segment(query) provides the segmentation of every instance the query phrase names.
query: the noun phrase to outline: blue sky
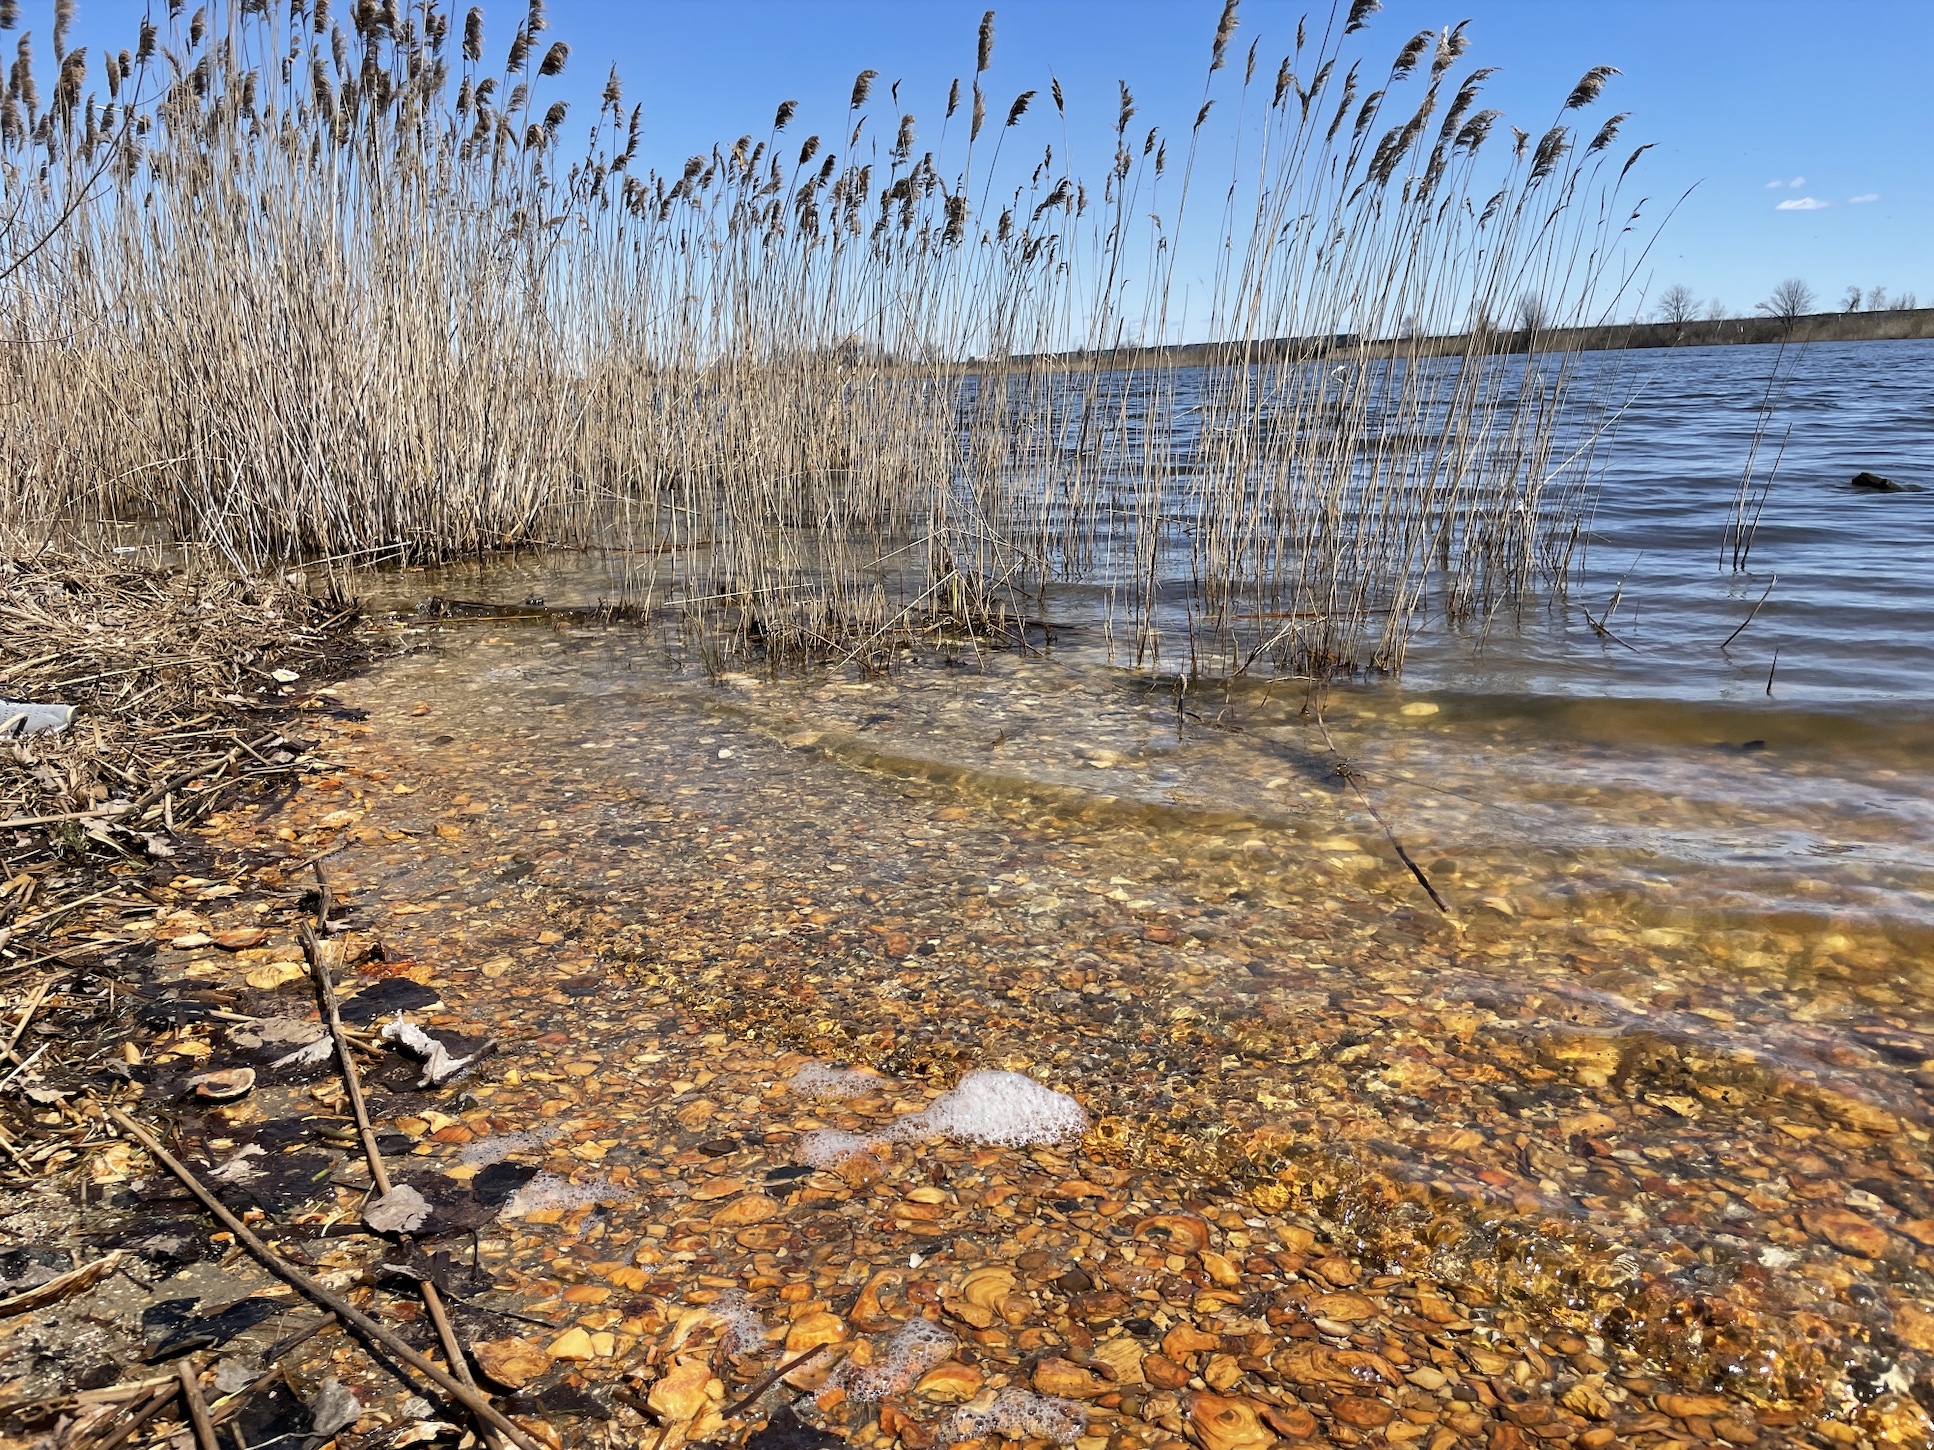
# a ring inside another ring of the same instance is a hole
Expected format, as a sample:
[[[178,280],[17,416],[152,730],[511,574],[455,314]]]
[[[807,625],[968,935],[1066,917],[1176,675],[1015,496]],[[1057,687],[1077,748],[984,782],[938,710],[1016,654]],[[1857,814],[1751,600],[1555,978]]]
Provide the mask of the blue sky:
[[[1934,306],[1934,112],[1934,0],[1390,0],[1372,23],[1372,53],[1392,53],[1414,31],[1470,19],[1468,64],[1500,66],[1486,100],[1532,131],[1549,124],[1569,87],[1592,64],[1622,69],[1592,117],[1629,110],[1623,139],[1656,143],[1634,174],[1656,217],[1690,188],[1647,260],[1652,294],[1676,282],[1742,313],[1788,275],[1805,278],[1828,308],[1851,286],[1913,292]],[[573,44],[573,62],[557,89],[587,113],[611,63],[645,112],[645,160],[664,168],[746,132],[764,136],[778,100],[801,102],[797,131],[838,125],[855,72],[874,67],[930,132],[937,128],[950,79],[971,73],[983,0],[549,0],[552,34]],[[1105,169],[1118,77],[1132,84],[1143,122],[1185,135],[1198,105],[1220,0],[998,0],[990,109],[1058,77],[1069,102],[1066,140],[1079,175]],[[1235,51],[1261,37],[1260,72],[1272,73],[1305,10],[1320,22],[1325,7],[1244,0]],[[82,0],[73,43],[125,42],[143,0]],[[487,3],[488,56],[498,61],[524,5]],[[36,32],[44,67],[51,0],[24,0],[21,21]],[[1025,125],[1038,145],[1062,131],[1044,97]]]

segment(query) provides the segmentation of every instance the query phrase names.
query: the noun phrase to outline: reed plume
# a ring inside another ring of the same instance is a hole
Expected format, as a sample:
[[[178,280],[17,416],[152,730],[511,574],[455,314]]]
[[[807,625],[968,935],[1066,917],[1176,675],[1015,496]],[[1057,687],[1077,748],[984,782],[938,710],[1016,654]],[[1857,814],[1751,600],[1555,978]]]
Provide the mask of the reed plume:
[[[799,105],[780,103],[769,128],[657,169],[640,160],[640,116],[612,74],[571,149],[567,104],[547,91],[571,55],[532,3],[490,73],[480,7],[453,24],[440,10],[217,1],[185,18],[178,3],[106,67],[106,106],[58,21],[52,105],[42,112],[29,37],[21,36],[0,110],[0,520],[13,535],[159,535],[251,569],[296,560],[438,559],[543,543],[628,549],[637,597],[714,650],[879,663],[921,640],[1020,633],[1047,609],[1087,610],[1135,663],[1199,671],[1395,669],[1426,614],[1482,623],[1565,578],[1588,497],[1591,399],[1557,330],[1594,319],[1620,281],[1607,262],[1626,217],[1609,151],[1620,116],[1586,142],[1565,123],[1501,149],[1460,26],[1399,45],[1385,87],[1361,95],[1362,43],[1330,35],[1283,58],[1267,106],[1243,104],[1258,67],[1227,65],[1238,9],[1224,5],[1178,187],[1161,130],[1130,136],[1136,101],[1123,83],[1107,170],[1077,176],[1055,146],[1029,146],[1029,88],[982,148],[994,13],[979,25],[968,129],[921,150],[913,107],[874,117],[874,69],[858,73],[842,127],[776,149]],[[1186,322],[1206,343],[1181,355],[1178,257],[1201,226],[1214,267]],[[1238,137],[1210,224],[1194,216],[1221,99]],[[1570,92],[1560,115],[1591,105],[1617,72],[1599,66]],[[1534,294],[1540,325],[1519,331],[1493,320]],[[1364,31],[1376,0],[1354,0],[1342,34]]]

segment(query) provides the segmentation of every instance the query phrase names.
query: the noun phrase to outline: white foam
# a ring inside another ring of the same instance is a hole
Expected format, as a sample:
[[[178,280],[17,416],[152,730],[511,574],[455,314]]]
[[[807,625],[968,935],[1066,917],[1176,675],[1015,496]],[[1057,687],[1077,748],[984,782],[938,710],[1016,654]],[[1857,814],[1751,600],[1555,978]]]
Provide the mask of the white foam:
[[[967,1142],[1014,1146],[1062,1143],[1080,1138],[1089,1126],[1088,1114],[1074,1098],[1051,1089],[1024,1074],[998,1070],[978,1070],[965,1076],[953,1091],[942,1096],[921,1112],[898,1120],[885,1130],[890,1138],[902,1141],[944,1137]]]
[[[613,1204],[628,1202],[636,1196],[633,1191],[601,1181],[575,1183],[551,1173],[539,1173],[516,1191],[504,1210],[504,1217],[514,1218],[536,1211],[573,1209],[598,1203]]]
[[[821,1128],[803,1134],[793,1150],[798,1161],[820,1168],[832,1168],[851,1154],[893,1143],[944,1139],[1013,1147],[1066,1143],[1080,1138],[1089,1127],[1090,1117],[1077,1101],[1020,1073],[998,1070],[978,1070],[965,1076],[955,1089],[932,1102],[924,1111],[900,1117],[875,1134],[861,1134]]]
[[[888,1080],[875,1073],[858,1069],[840,1068],[818,1061],[808,1061],[800,1066],[788,1080],[788,1090],[800,1095],[823,1099],[842,1100],[862,1096],[887,1086]]]
[[[817,1168],[830,1169],[855,1153],[869,1151],[887,1141],[881,1134],[858,1134],[832,1129],[817,1129],[802,1135],[794,1149],[794,1156],[801,1162]]]
[[[726,1293],[707,1307],[721,1328],[721,1340],[728,1353],[739,1355],[749,1354],[764,1347],[771,1333],[742,1292],[734,1290]]]
[[[980,1438],[995,1430],[1014,1439],[1037,1437],[1068,1445],[1082,1436],[1087,1426],[1087,1410],[1074,1401],[1040,1395],[1023,1389],[1010,1388],[999,1391],[992,1404],[980,1409],[965,1405],[948,1420],[942,1437],[947,1443]]]
[[[460,1147],[457,1157],[459,1162],[480,1167],[496,1164],[515,1154],[534,1151],[547,1145],[564,1131],[560,1125],[549,1128],[518,1130],[474,1140]]]
[[[903,1392],[930,1368],[948,1358],[959,1344],[953,1335],[924,1318],[915,1318],[908,1321],[887,1344],[880,1359],[865,1368],[850,1367],[851,1361],[843,1363],[837,1378],[851,1400],[864,1402],[875,1402]]]

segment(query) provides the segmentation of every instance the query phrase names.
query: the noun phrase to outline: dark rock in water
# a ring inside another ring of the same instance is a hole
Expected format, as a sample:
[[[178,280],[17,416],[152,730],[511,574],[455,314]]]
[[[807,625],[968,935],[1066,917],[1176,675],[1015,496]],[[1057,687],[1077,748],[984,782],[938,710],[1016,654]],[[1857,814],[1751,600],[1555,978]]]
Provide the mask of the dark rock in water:
[[[1858,491],[1893,493],[1909,491],[1906,486],[1879,475],[1864,470],[1854,475],[1850,482],[1850,487]]]
[[[438,1004],[441,999],[436,992],[404,977],[381,979],[341,1002],[340,1015],[343,1021],[357,1025],[370,1023],[381,1017],[391,1016],[398,1012],[410,1012]]]
[[[186,1299],[164,1301],[149,1306],[142,1314],[143,1333],[159,1338],[146,1353],[146,1363],[154,1364],[194,1350],[218,1346],[272,1317],[284,1312],[289,1306],[274,1300],[248,1297],[210,1315],[197,1315],[192,1312],[198,1300]]]
[[[836,1450],[846,1444],[845,1440],[826,1431],[806,1424],[799,1419],[789,1404],[782,1404],[763,1427],[745,1440],[746,1450]],[[721,1442],[707,1442],[714,1445]]]
[[[273,1383],[249,1398],[241,1410],[236,1421],[239,1443],[249,1446],[263,1446],[280,1441],[286,1446],[299,1445],[312,1426],[313,1418],[309,1410],[286,1384]]]

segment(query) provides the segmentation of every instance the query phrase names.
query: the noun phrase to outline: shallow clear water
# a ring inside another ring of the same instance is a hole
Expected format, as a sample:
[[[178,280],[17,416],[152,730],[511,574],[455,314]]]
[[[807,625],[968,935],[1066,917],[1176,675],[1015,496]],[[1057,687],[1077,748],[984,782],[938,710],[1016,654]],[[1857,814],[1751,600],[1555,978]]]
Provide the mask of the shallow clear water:
[[[1858,496],[1843,486],[1857,468],[1934,484],[1934,423],[1915,411],[1934,383],[1934,344],[1816,347],[1797,362],[1787,404],[1797,422],[1744,580],[1719,570],[1719,539],[1771,355],[1750,347],[1639,355],[1618,365],[1655,376],[1621,421],[1584,579],[1571,596],[1482,640],[1426,634],[1404,680],[1312,690],[1299,680],[1184,687],[1123,669],[1096,635],[1071,629],[1046,651],[909,657],[888,674],[709,672],[679,638],[625,626],[406,621],[407,654],[344,693],[374,711],[395,762],[439,781],[412,809],[480,808],[549,866],[532,881],[573,901],[644,903],[655,935],[678,942],[693,1009],[817,1052],[932,1073],[976,1062],[1047,1069],[1072,1085],[1136,1152],[1309,1194],[1387,1257],[1422,1250],[1422,1220],[1363,1181],[1398,1181],[1477,1213],[1475,1237],[1430,1236],[1443,1272],[1475,1273],[1549,1311],[1668,1346],[1684,1295],[1732,1296],[1747,1328],[1707,1340],[1701,1371],[1776,1396],[1784,1376],[1825,1371],[1775,1318],[1836,1325],[1840,1372],[1885,1375],[1890,1305],[1934,1293],[1934,1172],[1925,1167],[1934,1100],[1934,754],[1926,747],[1934,714],[1934,493]],[[403,607],[428,595],[585,605],[618,592],[621,564],[548,557],[374,580],[379,598]],[[1717,648],[1777,571],[1779,586],[1729,653]],[[1440,915],[1398,851],[1398,842],[1451,909]],[[439,877],[390,883],[416,894],[467,888]],[[1580,617],[1581,601],[1630,648],[1599,638]]]

